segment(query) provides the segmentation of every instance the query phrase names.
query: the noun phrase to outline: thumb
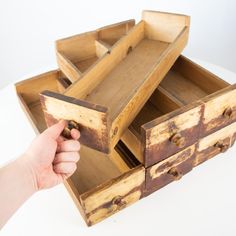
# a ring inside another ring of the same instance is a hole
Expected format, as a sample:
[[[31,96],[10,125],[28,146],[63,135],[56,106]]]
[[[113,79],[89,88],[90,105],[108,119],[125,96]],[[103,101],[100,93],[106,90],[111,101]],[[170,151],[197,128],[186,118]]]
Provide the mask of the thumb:
[[[42,133],[54,139],[57,139],[59,137],[66,125],[66,121],[62,120],[60,120],[60,121],[47,129]]]

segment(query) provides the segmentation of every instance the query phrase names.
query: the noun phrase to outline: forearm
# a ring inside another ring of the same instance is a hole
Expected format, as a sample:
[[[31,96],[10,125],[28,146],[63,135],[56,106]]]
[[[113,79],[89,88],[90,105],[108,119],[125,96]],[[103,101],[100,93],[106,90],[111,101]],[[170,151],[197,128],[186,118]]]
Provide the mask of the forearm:
[[[35,178],[33,171],[29,165],[28,165],[25,157],[21,155],[21,157],[13,161],[0,169],[0,230],[8,220],[25,201],[37,190]]]

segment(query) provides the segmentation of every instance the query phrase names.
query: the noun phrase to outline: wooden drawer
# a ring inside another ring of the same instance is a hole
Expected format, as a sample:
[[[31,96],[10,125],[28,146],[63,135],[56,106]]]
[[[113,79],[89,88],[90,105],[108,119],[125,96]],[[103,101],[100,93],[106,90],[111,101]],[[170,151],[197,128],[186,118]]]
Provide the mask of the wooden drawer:
[[[196,166],[202,163],[220,153],[222,153],[226,151],[234,144],[236,135],[236,122],[233,123],[221,129],[216,132],[205,137],[200,140],[197,146],[195,165]]]
[[[127,159],[136,159],[128,155],[123,147],[118,144],[112,152],[110,158],[102,153],[84,146],[81,147],[80,154],[81,158],[78,164],[78,167],[74,175],[65,182],[65,185],[88,225],[92,225],[100,221],[118,211],[128,206],[141,198],[142,196],[145,179],[145,169],[141,166],[139,162],[132,162]],[[43,113],[39,99],[39,92],[46,86],[54,91],[58,91],[58,80],[64,76],[58,71],[53,71],[16,84],[16,90],[21,104],[31,123],[34,128],[36,133],[40,133],[47,128],[43,115]]]
[[[191,171],[194,166],[195,154],[196,149],[196,145],[195,144],[162,161],[146,169],[146,175],[145,180],[146,178],[145,191],[145,196],[146,196],[159,189],[174,181],[178,180],[184,175],[190,171]]]
[[[131,124],[122,139],[139,160],[146,167],[151,166],[182,150],[186,147],[196,142],[201,138],[223,127],[232,123],[236,118],[235,114],[236,108],[236,85],[231,85],[214,75],[185,57],[180,56],[163,80]]]
[[[57,61],[59,66],[72,84],[74,82],[77,80],[88,70],[99,61],[102,56],[109,52],[110,48],[129,32],[131,28],[135,25],[135,20],[129,20],[123,22],[117,23],[100,28],[96,30],[84,33],[67,38],[56,41],[56,51]]]
[[[181,15],[148,11],[144,11],[141,21],[130,30],[119,40],[111,47],[107,47],[107,52],[98,59],[95,64],[87,69],[80,77],[76,76],[72,78],[73,73],[69,74],[65,68],[71,68],[69,63],[59,64],[63,72],[69,76],[71,81],[75,81],[72,85],[68,87],[62,95],[54,92],[44,91],[41,95],[45,114],[48,124],[53,124],[56,120],[61,119],[72,120],[80,125],[81,135],[81,143],[87,146],[105,153],[110,153],[113,148],[117,143],[124,132],[128,127],[175,61],[185,46],[187,42],[189,30],[189,17]],[[63,47],[63,40],[59,47]]]

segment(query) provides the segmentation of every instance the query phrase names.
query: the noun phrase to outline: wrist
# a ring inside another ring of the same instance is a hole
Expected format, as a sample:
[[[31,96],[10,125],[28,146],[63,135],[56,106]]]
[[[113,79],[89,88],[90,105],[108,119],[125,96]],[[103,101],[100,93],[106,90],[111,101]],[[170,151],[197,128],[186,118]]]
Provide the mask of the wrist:
[[[36,172],[33,166],[30,161],[30,158],[26,155],[28,154],[23,154],[23,155],[19,157],[16,161],[17,165],[19,169],[23,174],[22,174],[25,179],[26,182],[28,187],[29,187],[29,191],[33,193],[32,194],[38,191],[37,181]]]

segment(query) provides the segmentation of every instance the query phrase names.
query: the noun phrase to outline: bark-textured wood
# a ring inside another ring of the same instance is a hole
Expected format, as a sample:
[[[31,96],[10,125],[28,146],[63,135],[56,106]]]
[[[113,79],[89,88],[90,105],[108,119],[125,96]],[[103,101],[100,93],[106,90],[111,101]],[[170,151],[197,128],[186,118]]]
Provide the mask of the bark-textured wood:
[[[216,155],[220,153],[226,152],[234,143],[235,139],[236,127],[236,122],[233,123],[221,129],[216,132],[209,135],[203,138],[199,141],[196,153],[195,166],[196,166],[210,159]]]
[[[83,144],[102,151],[105,153],[108,153],[109,141],[108,130],[109,124],[107,112],[107,109],[98,105],[92,105],[80,100],[68,97],[55,93],[49,91],[45,91],[41,93],[41,101],[42,107],[47,125],[50,126],[62,119],[69,121],[76,121],[79,125],[79,129],[81,134],[80,141]]]
[[[145,194],[146,196],[155,191],[159,189],[176,180],[178,180],[184,175],[190,171],[191,171],[194,165],[194,158],[196,147],[195,143],[194,145],[190,146],[174,155],[146,169],[146,175]]]

